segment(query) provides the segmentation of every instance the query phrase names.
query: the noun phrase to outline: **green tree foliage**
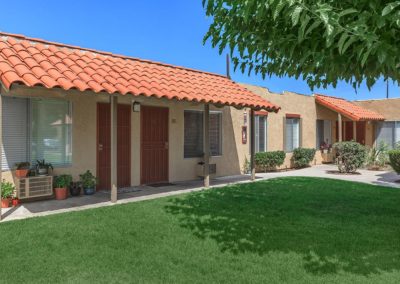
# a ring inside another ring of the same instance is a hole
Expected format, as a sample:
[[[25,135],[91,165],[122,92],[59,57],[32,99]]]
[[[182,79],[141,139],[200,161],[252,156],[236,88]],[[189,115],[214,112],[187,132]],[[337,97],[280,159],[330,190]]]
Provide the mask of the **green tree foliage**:
[[[203,42],[210,40],[213,47],[218,47],[221,54],[227,47],[230,51],[235,68],[239,67],[243,71],[259,73],[264,76],[287,76],[305,79],[311,88],[318,87],[336,86],[338,80],[343,80],[357,88],[364,80],[369,88],[382,76],[399,82],[400,44],[400,1],[370,0],[253,0],[202,0],[207,13],[213,20]]]

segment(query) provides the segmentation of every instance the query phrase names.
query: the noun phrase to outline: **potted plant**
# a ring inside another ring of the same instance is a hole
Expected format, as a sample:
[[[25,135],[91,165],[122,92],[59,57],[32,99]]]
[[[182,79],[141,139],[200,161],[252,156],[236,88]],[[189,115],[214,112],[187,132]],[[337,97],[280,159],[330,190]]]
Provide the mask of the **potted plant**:
[[[53,170],[54,169],[52,164],[45,161],[45,159],[41,160],[37,160],[36,163],[36,171],[38,175],[48,175],[49,171],[49,169]]]
[[[1,207],[4,208],[8,208],[10,205],[13,193],[14,193],[15,189],[14,185],[10,182],[6,182],[3,178],[3,180],[1,183]]]
[[[97,183],[97,178],[88,170],[84,173],[79,175],[80,177],[80,181],[82,185],[84,192],[85,195],[91,195],[95,193],[95,187]]]
[[[16,194],[15,194],[12,199],[12,206],[15,207],[19,205],[19,199]]]
[[[62,200],[67,198],[68,196],[68,192],[67,188],[70,184],[72,181],[72,177],[71,175],[67,175],[63,174],[65,175],[60,175],[55,177],[54,180],[54,188],[55,196],[56,200]]]
[[[81,193],[81,189],[82,187],[81,182],[72,182],[70,186],[70,192],[71,196],[79,196]]]
[[[30,163],[28,162],[19,162],[21,163],[16,163],[15,166],[16,167],[15,174],[17,178],[23,178],[27,176],[29,172],[30,167]]]

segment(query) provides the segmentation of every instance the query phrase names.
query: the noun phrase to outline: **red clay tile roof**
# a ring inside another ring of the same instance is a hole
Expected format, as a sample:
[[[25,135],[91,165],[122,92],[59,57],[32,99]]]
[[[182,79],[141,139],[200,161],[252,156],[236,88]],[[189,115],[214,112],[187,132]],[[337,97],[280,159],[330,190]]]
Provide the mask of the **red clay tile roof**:
[[[368,120],[384,120],[385,118],[381,115],[377,113],[354,104],[344,99],[324,95],[316,94],[315,96],[316,102],[343,115],[355,121]]]
[[[262,98],[224,76],[171,65],[103,52],[21,36],[0,32],[0,79],[4,86],[9,89],[14,84],[21,84],[32,87],[37,86],[48,88],[76,89],[82,91],[106,92],[110,94],[116,93],[124,95],[129,94],[136,96],[140,95],[152,97],[182,100],[260,109],[277,112],[279,107]]]

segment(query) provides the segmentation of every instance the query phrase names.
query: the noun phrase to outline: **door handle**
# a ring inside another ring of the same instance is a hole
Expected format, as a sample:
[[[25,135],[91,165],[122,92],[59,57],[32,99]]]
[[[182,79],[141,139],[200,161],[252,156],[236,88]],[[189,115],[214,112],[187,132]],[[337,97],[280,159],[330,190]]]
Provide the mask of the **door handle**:
[[[98,150],[101,151],[103,150],[103,144],[99,144],[98,146]]]

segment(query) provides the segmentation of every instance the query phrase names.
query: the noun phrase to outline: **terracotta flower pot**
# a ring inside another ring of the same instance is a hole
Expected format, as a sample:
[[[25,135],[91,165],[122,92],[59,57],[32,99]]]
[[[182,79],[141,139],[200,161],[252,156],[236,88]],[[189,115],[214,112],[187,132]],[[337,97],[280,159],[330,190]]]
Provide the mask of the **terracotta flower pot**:
[[[63,200],[67,198],[68,196],[68,191],[66,187],[62,188],[56,188],[54,189],[55,195],[55,199],[58,200]]]
[[[18,198],[14,198],[13,200],[12,198],[12,206],[15,207],[19,205],[19,199]]]
[[[16,177],[21,178],[23,178],[27,176],[29,171],[29,169],[18,169],[20,170],[16,170],[15,173]]]
[[[5,198],[7,199],[1,199],[1,207],[4,208],[9,208],[10,204],[10,200],[12,199],[8,198]]]

